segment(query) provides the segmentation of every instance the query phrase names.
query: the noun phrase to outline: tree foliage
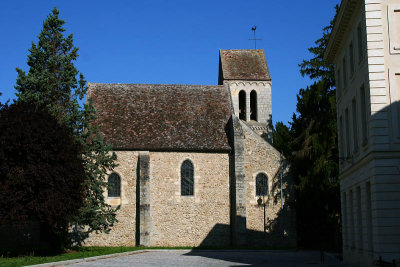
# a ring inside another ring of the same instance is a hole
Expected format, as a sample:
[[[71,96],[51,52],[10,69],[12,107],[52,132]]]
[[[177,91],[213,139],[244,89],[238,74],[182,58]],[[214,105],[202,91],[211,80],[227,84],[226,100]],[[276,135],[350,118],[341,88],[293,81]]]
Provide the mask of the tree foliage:
[[[286,158],[290,157],[291,153],[291,149],[290,145],[291,139],[291,133],[289,128],[282,122],[277,122],[275,126],[275,129],[273,133],[273,143],[274,147],[278,149]]]
[[[297,196],[296,202],[298,239],[300,246],[327,249],[340,249],[340,194],[338,178],[338,157],[336,111],[336,94],[333,65],[326,62],[323,57],[334,22],[333,19],[329,26],[324,28],[322,37],[315,42],[315,46],[308,49],[312,55],[311,59],[306,59],[299,65],[301,74],[311,78],[314,82],[305,89],[300,89],[297,98],[296,114],[291,118],[289,139],[286,128],[277,124],[275,135],[279,137],[277,144],[278,149],[288,150],[292,153],[285,153],[292,163],[292,169],[296,180]]]
[[[89,99],[86,104],[80,105],[86,95],[87,89],[86,82],[83,75],[73,65],[78,56],[78,48],[74,47],[72,34],[65,37],[64,20],[59,19],[59,11],[55,7],[45,20],[37,43],[32,43],[27,62],[29,69],[27,74],[22,70],[17,68],[18,75],[16,85],[18,102],[32,102],[39,106],[44,105],[61,124],[65,125],[74,138],[75,143],[81,148],[79,156],[83,162],[85,173],[85,178],[83,184],[83,203],[70,223],[75,232],[76,243],[81,241],[92,231],[103,231],[108,232],[116,220],[116,209],[105,203],[103,192],[107,186],[105,174],[109,172],[116,166],[115,161],[116,157],[115,153],[110,153],[111,147],[105,144],[98,130],[92,123],[95,117],[95,110]]]
[[[35,106],[27,102],[21,102],[10,106],[6,105],[0,110],[0,160],[0,224],[7,224],[12,223],[21,226],[32,220],[38,220],[54,233],[61,233],[65,232],[71,219],[77,215],[77,211],[83,204],[83,185],[85,174],[82,159],[77,156],[81,149],[80,145],[76,143],[66,127],[60,124],[45,108]]]
[[[326,83],[326,86],[330,88],[334,86],[335,82],[334,68],[333,64],[330,64],[324,60],[324,53],[329,40],[329,37],[334,24],[335,18],[333,18],[329,25],[323,28],[322,37],[315,41],[316,46],[308,48],[308,50],[314,57],[308,60],[305,59],[299,66],[300,68],[300,72],[303,76],[307,76],[314,80],[319,80],[323,79]],[[335,6],[337,12],[339,6]]]

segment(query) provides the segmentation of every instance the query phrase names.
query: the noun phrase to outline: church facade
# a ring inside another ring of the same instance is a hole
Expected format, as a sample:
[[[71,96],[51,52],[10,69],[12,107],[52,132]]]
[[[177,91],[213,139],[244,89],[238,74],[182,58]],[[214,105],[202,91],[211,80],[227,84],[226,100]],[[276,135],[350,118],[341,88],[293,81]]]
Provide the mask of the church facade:
[[[296,242],[294,222],[294,213],[290,208],[289,202],[293,196],[291,176],[286,161],[271,144],[272,136],[271,78],[263,50],[220,50],[218,85],[103,84],[89,83],[88,98],[92,99],[97,112],[96,122],[106,142],[112,145],[117,157],[118,166],[109,174],[108,181],[112,186],[106,193],[107,202],[111,205],[121,205],[117,215],[118,221],[109,234],[91,234],[85,245],[118,246],[226,246],[230,245],[253,246],[293,246]]]

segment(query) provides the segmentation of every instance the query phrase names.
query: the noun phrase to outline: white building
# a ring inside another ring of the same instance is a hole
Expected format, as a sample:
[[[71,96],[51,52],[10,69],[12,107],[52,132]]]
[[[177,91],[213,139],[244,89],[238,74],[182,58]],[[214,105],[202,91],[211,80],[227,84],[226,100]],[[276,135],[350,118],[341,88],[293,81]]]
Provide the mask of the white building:
[[[343,0],[325,53],[325,59],[335,64],[337,88],[337,108],[339,140],[341,198],[342,211],[343,253],[345,262],[361,266],[373,266],[373,262],[381,257],[383,261],[400,263],[400,101],[400,0]]]

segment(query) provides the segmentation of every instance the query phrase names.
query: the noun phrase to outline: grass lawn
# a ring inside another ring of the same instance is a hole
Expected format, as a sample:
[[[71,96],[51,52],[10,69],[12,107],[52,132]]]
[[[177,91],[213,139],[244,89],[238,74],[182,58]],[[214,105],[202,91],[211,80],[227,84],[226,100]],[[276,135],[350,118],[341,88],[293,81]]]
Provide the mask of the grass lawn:
[[[90,257],[111,254],[145,249],[141,247],[82,247],[71,250],[69,250],[64,253],[52,256],[33,256],[35,255],[28,256],[10,257],[6,257],[0,256],[0,267],[17,266],[22,266],[53,262],[69,260]]]

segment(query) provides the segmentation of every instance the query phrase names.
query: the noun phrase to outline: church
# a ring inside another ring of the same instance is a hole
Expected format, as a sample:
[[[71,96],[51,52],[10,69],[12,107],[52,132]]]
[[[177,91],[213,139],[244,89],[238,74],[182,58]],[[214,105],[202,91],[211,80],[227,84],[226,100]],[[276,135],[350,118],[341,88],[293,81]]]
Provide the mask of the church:
[[[90,83],[87,97],[91,99],[97,112],[97,123],[106,143],[111,144],[116,155],[118,165],[108,177],[108,181],[111,186],[105,193],[106,201],[113,206],[120,206],[117,216],[118,221],[109,233],[92,234],[86,241],[85,245],[112,246],[209,246],[292,246],[296,244],[294,213],[290,204],[294,193],[288,163],[272,145],[272,122],[271,77],[263,49],[253,50],[219,50],[219,61],[218,85],[112,84]]]

